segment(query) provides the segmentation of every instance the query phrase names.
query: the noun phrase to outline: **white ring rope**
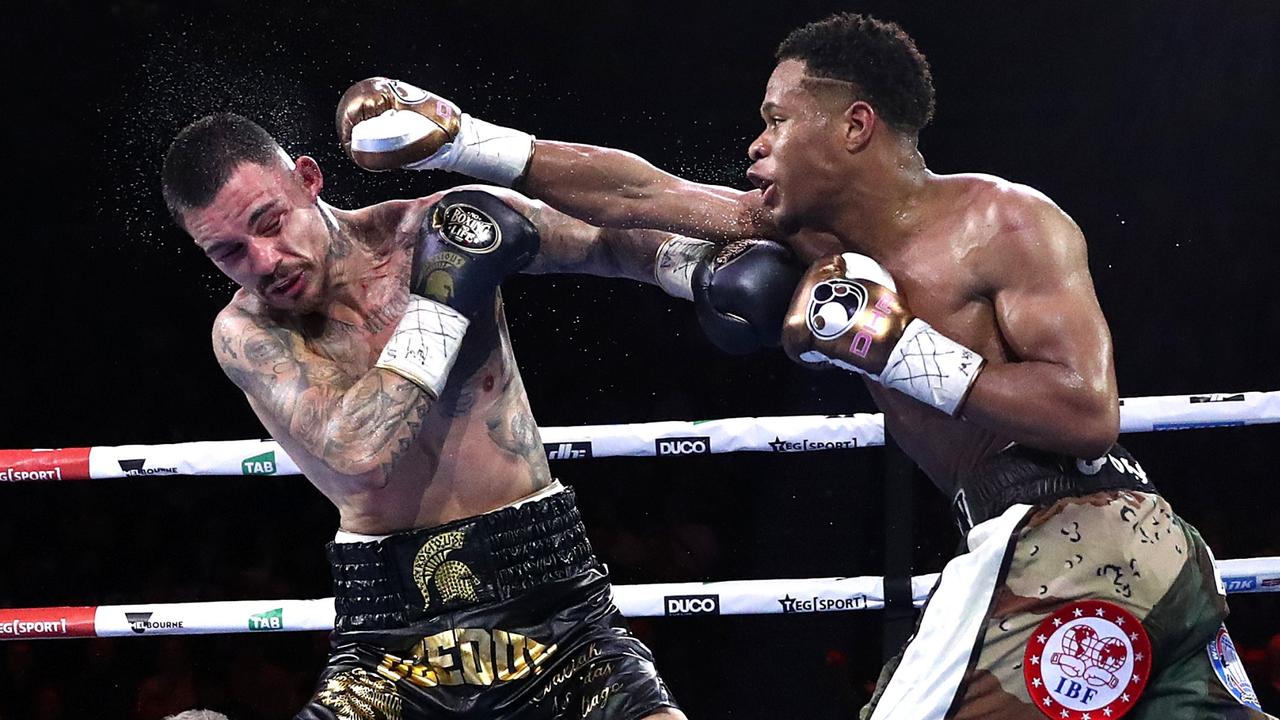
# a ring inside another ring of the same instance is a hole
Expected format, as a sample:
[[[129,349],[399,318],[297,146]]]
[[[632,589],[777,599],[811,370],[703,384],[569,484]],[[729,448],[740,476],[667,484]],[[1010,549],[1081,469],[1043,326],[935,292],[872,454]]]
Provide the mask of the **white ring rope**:
[[[855,414],[851,415],[736,418],[701,421],[671,421],[630,424],[539,428],[550,460],[616,456],[678,456],[749,451],[764,452],[798,452],[878,446],[884,443],[883,420],[880,414]],[[241,440],[55,449],[0,450],[0,481],[74,480],[159,475],[293,475],[301,472],[276,442],[268,440]],[[1121,401],[1121,431],[1127,433],[1199,428],[1280,423],[1280,391],[1128,398]]]
[[[309,600],[269,600],[10,609],[0,609],[0,640],[23,640],[43,638],[95,637],[333,630],[334,598]],[[882,609],[884,605],[883,579],[878,576],[840,578],[782,579],[696,583],[669,583],[613,587],[615,605],[628,617],[783,614]],[[1228,593],[1280,592],[1280,556],[1217,561]],[[936,573],[911,578],[914,604],[920,607],[938,577]]]

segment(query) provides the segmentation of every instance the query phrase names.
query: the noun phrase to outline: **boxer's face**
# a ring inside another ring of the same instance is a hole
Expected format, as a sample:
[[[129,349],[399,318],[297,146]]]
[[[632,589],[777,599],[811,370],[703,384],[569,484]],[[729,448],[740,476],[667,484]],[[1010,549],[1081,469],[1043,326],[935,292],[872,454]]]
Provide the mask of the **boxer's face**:
[[[245,161],[234,171],[209,205],[183,212],[183,224],[198,245],[222,272],[270,306],[289,311],[313,310],[320,304],[329,269],[325,262],[330,230],[317,200],[323,179],[313,159],[303,156],[292,169],[283,162],[265,165]]]
[[[753,162],[748,171],[748,178],[763,191],[762,201],[773,213],[775,222],[785,230],[792,231],[804,227],[817,218],[824,201],[835,189],[838,176],[835,151],[840,147],[839,123],[834,120],[825,104],[802,82],[806,77],[804,62],[788,59],[778,64],[769,80],[760,112],[766,127],[749,147],[749,156]]]

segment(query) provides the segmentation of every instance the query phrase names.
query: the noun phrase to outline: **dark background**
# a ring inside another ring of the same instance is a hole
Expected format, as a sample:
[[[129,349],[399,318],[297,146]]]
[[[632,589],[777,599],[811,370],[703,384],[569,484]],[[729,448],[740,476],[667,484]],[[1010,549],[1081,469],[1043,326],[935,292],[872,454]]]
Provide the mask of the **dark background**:
[[[155,2],[116,2],[85,9],[68,2],[36,2],[6,21],[8,143],[0,343],[0,446],[13,448],[154,443],[264,436],[242,397],[216,368],[208,328],[232,289],[167,219],[159,195],[158,169],[169,140],[186,123],[210,111],[233,110],[261,122],[292,154],[313,154],[327,174],[326,198],[342,208],[428,193],[459,180],[438,174],[361,174],[341,157],[331,125],[336,99],[351,82],[375,74],[404,78],[452,99],[477,116],[547,137],[623,147],[687,177],[744,187],[745,148],[761,124],[756,113],[776,45],[790,28],[846,7],[837,3],[479,2],[207,3],[197,12]],[[920,142],[934,172],[989,172],[1042,189],[1075,218],[1089,239],[1091,269],[1114,336],[1122,396],[1277,389],[1277,273],[1277,44],[1280,4],[1256,2],[850,3],[850,7],[901,22],[929,57],[938,91],[938,115]],[[158,478],[0,486],[0,607],[329,596],[321,547],[335,529],[336,513],[302,478]],[[591,537],[621,583],[882,573],[882,450],[780,456],[749,454],[688,459],[610,459],[557,463],[555,473],[578,488]],[[549,425],[874,410],[856,379],[792,368],[777,351],[741,359],[719,355],[701,338],[688,307],[649,287],[591,278],[521,277],[505,285],[513,340],[538,420]],[[287,717],[307,695],[327,652],[324,633],[0,643],[0,718],[153,718],[192,705],[213,706],[239,719]],[[634,623],[692,718],[850,718],[880,664],[880,613],[648,620]],[[1221,558],[1279,554],[1275,428],[1257,427],[1127,436],[1126,441],[1182,515],[1200,527]],[[1233,635],[1251,659],[1255,686],[1268,686],[1262,648],[1280,627],[1275,595],[1234,597]],[[958,540],[941,500],[918,478],[917,572],[938,571]]]

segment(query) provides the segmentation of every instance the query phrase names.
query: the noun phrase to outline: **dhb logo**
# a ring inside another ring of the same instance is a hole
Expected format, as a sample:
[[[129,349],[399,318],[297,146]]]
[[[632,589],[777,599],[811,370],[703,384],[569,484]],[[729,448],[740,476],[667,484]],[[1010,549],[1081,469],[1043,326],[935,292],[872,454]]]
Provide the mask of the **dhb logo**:
[[[664,597],[664,615],[669,616],[680,616],[710,614],[715,615],[720,615],[718,595],[714,594],[707,595],[671,596]]]
[[[688,436],[690,437],[658,438],[655,443],[655,456],[677,456],[701,454],[708,454],[711,450],[711,438],[707,436]]]
[[[591,441],[584,442],[554,443],[544,443],[544,450],[546,451],[548,460],[572,459],[588,459],[593,457]]]

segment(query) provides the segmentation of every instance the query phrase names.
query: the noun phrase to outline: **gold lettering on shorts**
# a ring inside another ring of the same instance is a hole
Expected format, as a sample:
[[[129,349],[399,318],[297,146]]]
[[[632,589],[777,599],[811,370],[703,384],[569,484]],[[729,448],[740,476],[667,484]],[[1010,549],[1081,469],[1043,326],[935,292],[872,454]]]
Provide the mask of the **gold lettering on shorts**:
[[[469,567],[460,561],[446,559],[448,555],[462,546],[465,540],[465,531],[452,531],[439,534],[429,539],[417,553],[413,563],[413,577],[423,596],[425,609],[433,605],[430,587],[434,582],[441,603],[456,599],[475,601],[478,581]]]
[[[385,654],[377,673],[390,680],[404,680],[421,687],[465,685],[488,686],[540,673],[541,667],[556,651],[557,645],[546,645],[532,638],[515,633],[497,630],[459,628],[424,637],[413,647],[412,656],[407,659]]]
[[[333,711],[339,720],[400,720],[402,702],[393,683],[361,668],[354,668],[336,674],[327,680],[324,687],[316,696],[316,701]]]

